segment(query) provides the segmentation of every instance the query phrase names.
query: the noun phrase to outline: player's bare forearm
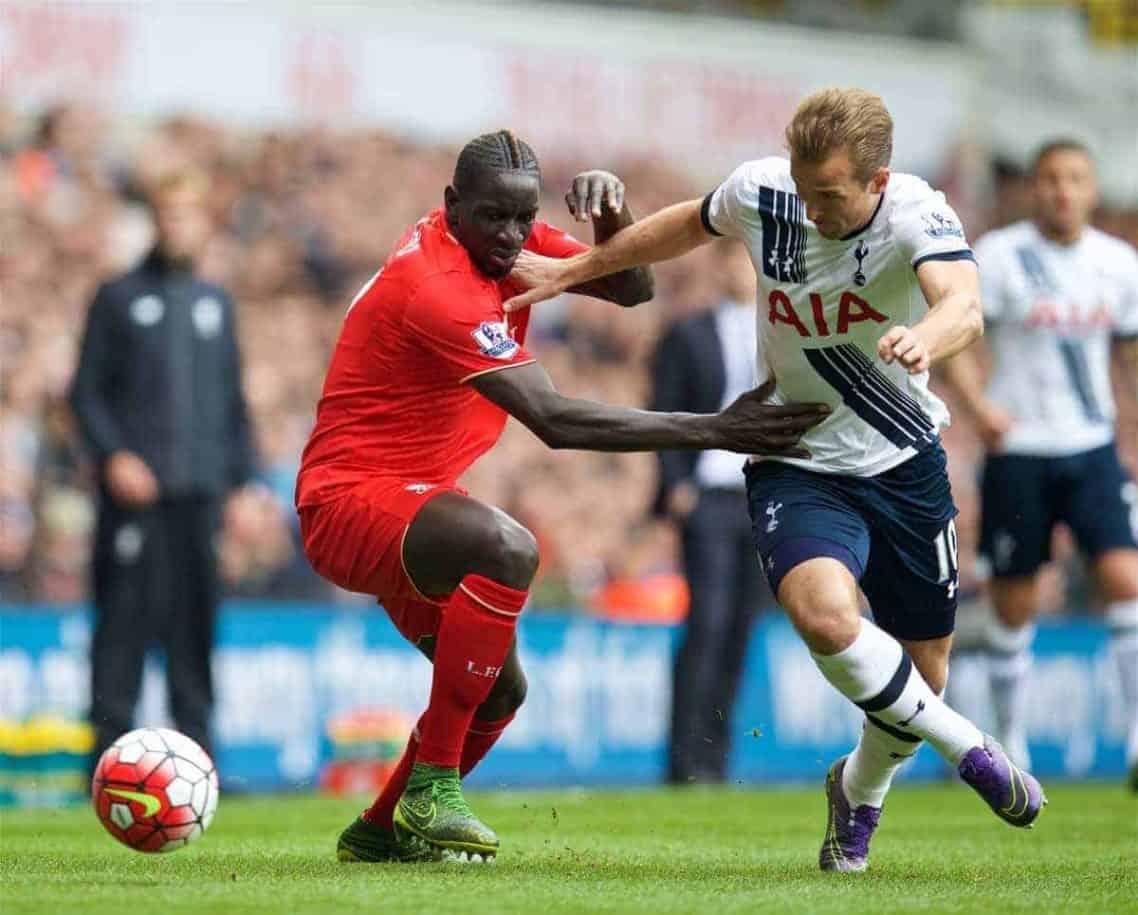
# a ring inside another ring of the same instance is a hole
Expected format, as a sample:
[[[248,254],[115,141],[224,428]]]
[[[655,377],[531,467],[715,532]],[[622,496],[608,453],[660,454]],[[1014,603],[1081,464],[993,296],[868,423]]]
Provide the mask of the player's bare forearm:
[[[614,406],[567,397],[558,393],[545,371],[535,364],[486,374],[473,380],[474,387],[521,422],[551,448],[608,451],[646,451],[668,448],[700,449],[718,447],[712,425],[713,415],[682,413],[658,413]]]
[[[512,275],[528,288],[505,303],[506,312],[516,311],[553,297],[569,289],[579,289],[595,279],[679,256],[712,239],[703,226],[700,216],[701,200],[693,200],[671,206],[622,228],[606,241],[575,257],[564,260],[545,258],[525,252],[519,257]]]
[[[969,260],[943,261],[931,260],[923,263],[917,268],[917,278],[929,308],[925,317],[913,326],[897,325],[888,330],[878,342],[878,355],[887,364],[900,363],[910,375],[928,372],[933,364],[954,356],[983,334],[983,315],[979,294],[979,276],[975,264]]]
[[[959,292],[951,295],[932,306],[926,316],[913,328],[928,349],[930,365],[955,357],[983,334],[983,314],[978,296],[968,292]]]
[[[700,215],[702,201],[697,199],[673,205],[620,229],[610,238],[579,257],[579,263],[574,266],[590,279],[620,271],[678,257],[711,240],[712,236],[704,229]]]
[[[684,413],[658,413],[619,407],[552,394],[537,412],[517,417],[551,448],[620,452],[671,449],[705,449],[722,447],[714,429],[715,415]]]
[[[764,402],[773,391],[773,381],[740,397],[734,404],[718,414],[668,413],[632,409],[567,397],[557,392],[545,370],[533,363],[477,376],[471,382],[479,392],[523,423],[551,448],[622,452],[632,452],[680,449],[723,449],[750,454],[779,454],[807,456],[797,445],[802,435],[825,418],[829,409],[821,404],[770,405]]]
[[[647,266],[639,266],[607,276],[603,276],[571,288],[570,292],[599,297],[627,308],[650,300],[654,295],[654,279],[652,270]],[[625,200],[619,212],[605,206],[600,215],[592,217],[595,245],[602,245],[619,231],[634,224],[635,218]]]

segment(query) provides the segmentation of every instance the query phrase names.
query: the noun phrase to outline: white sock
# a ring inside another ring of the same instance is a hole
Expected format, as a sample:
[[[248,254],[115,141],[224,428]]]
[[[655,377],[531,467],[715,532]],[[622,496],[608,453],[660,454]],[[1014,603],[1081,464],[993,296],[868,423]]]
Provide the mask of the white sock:
[[[816,664],[829,682],[868,714],[901,731],[925,739],[947,760],[956,766],[969,749],[983,744],[983,735],[976,726],[950,708],[936,696],[906,655],[898,641],[867,620],[862,620],[860,633],[849,647],[834,655],[812,654]]]
[[[1108,606],[1106,619],[1110,630],[1110,644],[1120,678],[1121,693],[1128,722],[1127,757],[1128,766],[1138,765],[1138,600],[1113,603]]]
[[[1008,626],[991,614],[985,624],[985,641],[990,693],[995,719],[995,735],[1015,762],[1023,768],[1031,768],[1027,749],[1025,712],[1027,695],[1026,686],[1032,662],[1031,647],[1037,627],[1031,623],[1018,627]]]
[[[844,768],[842,784],[845,794],[853,806],[867,805],[875,807],[881,807],[895,775],[906,760],[914,755],[923,743],[919,738],[886,724],[879,719],[867,716],[859,742],[848,758]]]

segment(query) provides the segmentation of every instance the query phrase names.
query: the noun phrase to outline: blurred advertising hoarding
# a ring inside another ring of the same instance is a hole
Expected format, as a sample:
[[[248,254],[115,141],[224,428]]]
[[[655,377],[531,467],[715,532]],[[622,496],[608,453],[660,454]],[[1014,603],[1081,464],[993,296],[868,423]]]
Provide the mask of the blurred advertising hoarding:
[[[383,614],[311,605],[232,602],[221,613],[215,669],[218,700],[215,728],[219,767],[231,787],[259,791],[315,784],[332,754],[326,723],[348,716],[377,713],[414,720],[426,703],[430,666],[398,635]],[[581,617],[524,616],[518,642],[529,683],[528,699],[510,730],[470,780],[478,786],[651,784],[664,778],[673,655],[681,633],[678,626],[609,623]],[[764,616],[755,628],[734,721],[731,776],[751,785],[821,778],[831,761],[851,748],[861,727],[861,715],[823,680],[800,641],[782,617]],[[1125,727],[1117,679],[1103,626],[1078,620],[1041,626],[1029,689],[1028,733],[1037,773],[1045,777],[1121,777]],[[0,607],[0,718],[17,722],[38,716],[80,719],[87,705],[90,616],[84,609]],[[964,658],[952,666],[954,703],[984,724],[985,681],[978,663]],[[167,724],[161,668],[148,664],[138,724]],[[926,748],[906,767],[906,778],[935,778],[945,774],[937,755]]]
[[[431,2],[358,5],[279,3],[14,3],[0,8],[0,50],[5,100],[27,112],[65,98],[87,98],[114,116],[146,118],[192,111],[248,126],[319,124],[336,128],[375,125],[429,139],[458,143],[481,131],[510,125],[542,150],[586,157],[599,164],[614,156],[660,158],[683,163],[708,181],[720,177],[741,161],[780,151],[784,124],[805,92],[828,85],[860,85],[882,93],[897,120],[896,166],[928,175],[941,175],[970,127],[981,71],[960,46],[804,30],[764,23],[541,4]]]

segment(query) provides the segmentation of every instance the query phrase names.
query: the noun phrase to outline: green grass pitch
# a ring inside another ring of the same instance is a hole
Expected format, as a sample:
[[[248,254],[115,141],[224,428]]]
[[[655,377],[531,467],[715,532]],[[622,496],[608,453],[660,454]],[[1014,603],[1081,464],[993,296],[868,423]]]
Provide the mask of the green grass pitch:
[[[361,809],[359,802],[310,796],[224,797],[210,832],[195,846],[167,856],[144,856],[116,845],[87,809],[0,812],[0,910],[6,915],[25,913],[160,913],[453,913],[654,913],[991,913],[1138,913],[1138,800],[1116,785],[1056,785],[1050,790],[1051,804],[1034,831],[1017,830],[999,822],[965,787],[944,786],[896,788],[877,834],[870,871],[862,875],[821,874],[815,866],[825,815],[821,790],[713,790],[575,791],[471,793],[472,806],[503,836],[503,851],[495,866],[429,865],[340,865],[333,856],[336,834]]]

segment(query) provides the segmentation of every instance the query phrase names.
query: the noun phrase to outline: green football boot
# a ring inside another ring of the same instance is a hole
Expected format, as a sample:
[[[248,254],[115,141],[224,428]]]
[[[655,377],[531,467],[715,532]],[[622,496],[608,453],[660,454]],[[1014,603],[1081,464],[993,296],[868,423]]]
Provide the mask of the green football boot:
[[[419,841],[410,841],[402,837],[396,832],[368,822],[361,815],[339,835],[336,852],[338,860],[344,862],[388,863],[392,862],[403,863],[425,862],[438,859],[436,855]]]
[[[454,768],[440,768],[416,763],[405,791],[394,812],[395,831],[404,841],[417,842],[433,851],[444,860],[475,863],[489,862],[496,856],[499,846],[498,836],[474,815],[463,797],[458,770]]]

